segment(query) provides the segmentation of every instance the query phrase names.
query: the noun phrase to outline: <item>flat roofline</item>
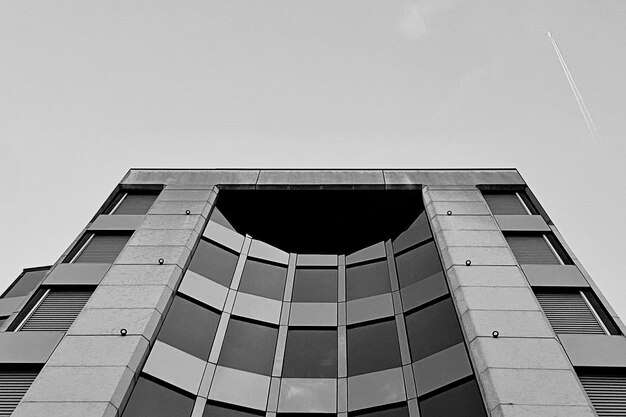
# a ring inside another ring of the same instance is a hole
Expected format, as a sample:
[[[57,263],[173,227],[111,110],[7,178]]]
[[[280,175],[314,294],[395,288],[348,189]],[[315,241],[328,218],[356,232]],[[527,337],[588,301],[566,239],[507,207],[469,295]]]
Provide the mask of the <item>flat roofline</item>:
[[[512,171],[519,172],[517,168],[343,168],[339,167],[331,168],[296,168],[292,167],[280,168],[237,168],[232,167],[228,168],[130,168],[129,171],[155,170],[164,171],[250,171],[328,171],[406,171]]]

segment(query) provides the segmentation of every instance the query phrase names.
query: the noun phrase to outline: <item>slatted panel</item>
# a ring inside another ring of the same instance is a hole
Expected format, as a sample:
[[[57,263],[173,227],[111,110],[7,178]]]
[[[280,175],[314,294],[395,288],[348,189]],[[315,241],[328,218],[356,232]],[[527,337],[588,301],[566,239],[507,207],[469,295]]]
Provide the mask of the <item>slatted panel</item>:
[[[506,236],[506,239],[519,264],[560,264],[559,260],[546,241],[543,236]]]
[[[86,291],[57,291],[51,290],[21,328],[20,331],[67,331],[74,321],[92,294],[92,290]]]
[[[605,332],[587,303],[580,293],[537,293],[536,296],[542,308],[555,332],[559,334],[605,334]]]
[[[38,374],[35,372],[1,371],[0,371],[0,416],[10,416],[13,412]]]
[[[74,263],[113,263],[129,239],[130,236],[124,235],[113,235],[97,234],[91,240],[75,260]]]
[[[579,376],[581,382],[594,406],[599,417],[609,417],[626,416],[626,377],[622,375],[611,375],[591,374],[587,375]]]
[[[157,197],[157,194],[127,194],[126,196],[120,204],[115,210],[113,214],[120,215],[142,215],[147,214],[152,205]]]
[[[515,193],[510,194],[485,194],[484,197],[491,211],[495,215],[526,215],[528,214],[526,210],[518,197]]]

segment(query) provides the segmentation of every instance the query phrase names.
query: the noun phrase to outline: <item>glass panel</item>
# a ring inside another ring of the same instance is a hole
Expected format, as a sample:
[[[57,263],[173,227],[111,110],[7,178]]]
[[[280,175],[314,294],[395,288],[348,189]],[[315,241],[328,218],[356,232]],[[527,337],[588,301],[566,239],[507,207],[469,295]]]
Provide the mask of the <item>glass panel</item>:
[[[282,300],[286,280],[287,268],[278,265],[262,262],[252,259],[247,259],[243,272],[239,290],[250,294],[257,295],[278,300]]]
[[[443,270],[442,269],[438,253],[434,242],[430,242],[426,244],[410,250],[400,255],[396,256],[396,264],[400,287],[405,287]]]
[[[208,359],[209,354],[220,318],[220,314],[199,305],[180,296],[176,296],[166,316],[162,327],[159,333],[158,340],[163,342],[204,360]]]
[[[406,316],[406,326],[409,339],[409,343],[413,361],[417,361],[463,341],[464,340],[461,332],[454,307],[450,298],[444,300],[436,303],[423,309],[416,311]]]
[[[420,417],[437,417],[444,416],[467,417],[485,417],[486,415],[482,398],[475,380],[470,381],[423,400],[419,401]]]
[[[15,297],[27,295],[29,293],[33,290],[42,282],[45,275],[49,269],[43,269],[45,270],[30,271],[26,271],[22,273],[12,287],[8,291],[3,298]]]
[[[337,302],[338,273],[336,268],[297,268],[295,273],[294,284],[292,299],[293,302]]]
[[[207,403],[204,410],[203,417],[235,417],[258,416],[265,416],[264,412],[234,406],[229,404],[219,403]]]
[[[219,359],[217,364],[241,370],[267,375],[271,375],[278,332],[277,328],[265,325],[250,322],[235,318],[231,318],[229,322]]]
[[[195,399],[182,394],[141,376],[137,382],[122,417],[187,417],[191,416]]]
[[[395,318],[377,323],[360,326],[347,329],[347,344],[348,376],[352,376],[401,366],[401,359]]]
[[[408,417],[409,413],[408,408],[406,403],[402,403],[391,407],[387,407],[382,409],[366,410],[355,412],[349,413],[349,417],[400,417]]]
[[[284,362],[283,377],[290,378],[337,378],[338,369],[337,360],[337,350],[338,346],[337,333],[337,329],[296,329],[292,328],[288,330]]]
[[[387,260],[383,259],[375,262],[352,266],[346,268],[346,281],[347,299],[352,300],[371,296],[389,292],[391,291]]]
[[[211,279],[227,287],[230,286],[237,263],[238,259],[238,255],[215,244],[203,239],[201,239],[190,264],[189,269],[201,275]]]

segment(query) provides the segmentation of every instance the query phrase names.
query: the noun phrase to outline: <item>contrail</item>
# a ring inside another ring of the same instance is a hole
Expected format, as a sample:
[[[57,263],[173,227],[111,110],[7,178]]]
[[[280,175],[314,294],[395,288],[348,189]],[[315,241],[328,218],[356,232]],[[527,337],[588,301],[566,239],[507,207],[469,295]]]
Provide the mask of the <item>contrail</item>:
[[[586,124],[589,131],[593,139],[597,146],[602,147],[602,140],[589,111],[582,97],[565,61],[555,40],[550,31],[546,34],[550,40],[557,57],[567,79]]]

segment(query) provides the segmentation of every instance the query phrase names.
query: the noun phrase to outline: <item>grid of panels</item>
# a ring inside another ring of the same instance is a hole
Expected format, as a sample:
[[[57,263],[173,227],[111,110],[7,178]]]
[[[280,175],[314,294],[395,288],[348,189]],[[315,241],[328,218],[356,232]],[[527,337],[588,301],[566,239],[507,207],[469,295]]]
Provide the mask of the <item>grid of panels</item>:
[[[386,241],[352,255],[288,254],[211,221],[194,255],[143,371],[144,380],[196,401],[193,411],[186,406],[172,416],[295,414],[405,415],[426,417],[446,415],[451,403],[462,401],[472,403],[455,415],[471,417],[486,415],[428,223],[421,217],[394,241]],[[129,405],[149,401],[150,390],[134,389]]]

